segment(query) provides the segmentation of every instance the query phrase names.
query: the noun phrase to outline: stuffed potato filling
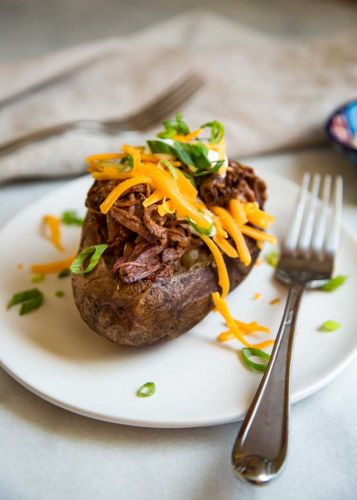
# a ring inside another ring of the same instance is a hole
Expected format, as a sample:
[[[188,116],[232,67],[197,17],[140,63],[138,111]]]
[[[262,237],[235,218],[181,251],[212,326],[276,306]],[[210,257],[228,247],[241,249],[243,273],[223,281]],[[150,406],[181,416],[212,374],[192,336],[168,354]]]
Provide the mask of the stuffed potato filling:
[[[161,211],[162,199],[146,207],[144,202],[153,194],[154,190],[149,184],[137,184],[126,190],[114,203],[105,215],[99,207],[118,184],[117,180],[96,180],[89,192],[86,201],[87,209],[96,216],[100,242],[109,243],[105,258],[110,259],[113,271],[118,279],[128,283],[133,283],[144,279],[155,280],[161,277],[167,277],[196,265],[207,265],[211,260],[209,251],[199,235],[195,234],[187,220],[179,217],[169,209]],[[197,177],[195,183],[199,198],[207,207],[218,206],[228,208],[231,199],[236,199],[244,203],[256,203],[261,209],[266,198],[266,187],[264,181],[255,175],[254,170],[235,161],[229,161],[225,176],[215,174]],[[231,244],[235,243],[229,238]]]

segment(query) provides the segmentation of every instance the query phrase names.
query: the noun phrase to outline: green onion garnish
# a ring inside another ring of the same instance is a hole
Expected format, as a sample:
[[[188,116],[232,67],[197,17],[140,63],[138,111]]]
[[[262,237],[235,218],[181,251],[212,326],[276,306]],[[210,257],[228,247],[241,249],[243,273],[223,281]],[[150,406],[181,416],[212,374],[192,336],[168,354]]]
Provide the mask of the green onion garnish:
[[[71,272],[69,268],[66,268],[64,269],[58,273],[57,277],[60,279],[66,278],[66,277],[70,276]]]
[[[278,251],[276,250],[272,250],[272,251],[265,255],[265,259],[268,264],[273,267],[276,268],[279,261],[280,255]]]
[[[125,165],[119,170],[123,172],[128,171],[132,169],[134,165],[134,161],[132,155],[128,154],[128,155],[121,159],[120,161],[121,165]]]
[[[193,174],[196,177],[210,175],[216,173],[221,167],[224,163],[224,160],[218,160],[213,167],[207,170],[200,171]]]
[[[264,372],[269,362],[270,355],[259,349],[246,347],[241,349],[242,357],[245,364],[250,368],[256,371]],[[257,363],[251,360],[252,357],[257,357],[261,359],[263,363]]]
[[[218,121],[214,120],[215,121],[208,122],[200,126],[202,127],[199,128],[207,128],[207,127],[211,128],[210,141],[212,143],[219,143],[222,139],[224,135],[224,128],[223,124]]]
[[[70,271],[75,274],[79,275],[83,274],[88,273],[94,269],[98,263],[102,254],[104,253],[108,246],[108,244],[99,244],[101,245],[96,245],[88,247],[81,251],[79,255],[75,259],[72,263],[70,267]],[[89,263],[86,268],[83,268],[83,263],[90,257]]]
[[[204,228],[195,223],[190,217],[186,217],[187,222],[199,233],[203,234],[208,236],[211,235],[213,228],[213,224],[211,224],[208,228]]]
[[[61,217],[61,222],[66,225],[79,225],[79,226],[83,225],[83,219],[78,216],[75,210],[69,210],[64,212],[63,213]]]
[[[325,291],[330,292],[335,290],[344,284],[347,279],[347,276],[343,275],[339,275],[334,277],[327,282],[318,289]]]
[[[148,382],[144,384],[137,390],[136,395],[139,397],[149,397],[155,394],[156,388],[155,389],[155,384],[152,382]]]
[[[163,165],[168,169],[175,181],[177,180],[178,176],[178,174],[176,170],[168,160],[160,160],[160,162],[159,163]]]
[[[59,290],[55,292],[55,296],[59,298],[60,298],[64,297],[65,293],[61,290]]]
[[[182,113],[176,113],[175,119],[167,120],[163,121],[164,130],[157,134],[158,137],[163,138],[173,138],[176,134],[183,135],[187,135],[190,131],[188,126],[183,119]]]
[[[339,322],[331,320],[327,320],[319,327],[319,331],[324,332],[332,332],[339,329],[342,325]]]
[[[42,292],[36,288],[34,288],[21,292],[15,293],[12,297],[7,305],[7,309],[9,309],[15,305],[21,304],[20,315],[24,315],[38,308],[43,304],[44,296]]]
[[[34,273],[36,274],[32,274],[31,278],[31,282],[33,283],[37,283],[41,282],[45,279],[45,275],[42,273]]]

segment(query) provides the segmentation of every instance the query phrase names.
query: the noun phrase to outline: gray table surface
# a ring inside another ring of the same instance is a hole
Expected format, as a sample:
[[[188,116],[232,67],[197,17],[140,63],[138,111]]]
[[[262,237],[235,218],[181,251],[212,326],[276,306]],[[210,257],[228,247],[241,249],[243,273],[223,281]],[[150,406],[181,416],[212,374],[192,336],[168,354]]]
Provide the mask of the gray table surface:
[[[353,362],[337,379],[314,395],[293,406],[291,418],[291,445],[288,465],[283,475],[275,484],[263,489],[255,489],[237,481],[232,472],[230,464],[231,449],[239,427],[238,423],[207,428],[175,430],[142,429],[100,422],[70,413],[45,402],[25,389],[0,369],[0,440],[3,450],[0,456],[0,500],[57,500],[132,499],[209,500],[250,499],[339,500],[356,498],[357,478],[357,399],[355,395],[357,368]],[[299,182],[304,169],[334,174],[338,172],[344,176],[346,186],[345,201],[345,218],[357,235],[357,207],[352,205],[356,183],[356,171],[337,154],[327,151],[302,153],[292,156],[278,156],[270,171]],[[0,224],[4,223],[14,212],[64,182],[9,185],[0,189]],[[250,161],[253,165],[264,166],[264,159]]]

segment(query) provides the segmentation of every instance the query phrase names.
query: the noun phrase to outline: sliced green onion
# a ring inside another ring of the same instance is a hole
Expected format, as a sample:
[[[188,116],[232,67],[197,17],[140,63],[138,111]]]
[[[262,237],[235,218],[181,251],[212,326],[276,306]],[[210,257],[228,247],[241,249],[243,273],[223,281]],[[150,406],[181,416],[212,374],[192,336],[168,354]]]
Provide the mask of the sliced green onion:
[[[160,160],[159,164],[160,163],[166,167],[170,172],[175,181],[177,180],[178,176],[178,174],[176,170],[168,160]]]
[[[270,355],[259,349],[246,347],[241,349],[242,357],[245,364],[250,368],[256,371],[264,372],[268,364],[270,359]],[[262,359],[262,363],[257,363],[251,360],[252,357],[257,357]]]
[[[152,382],[148,382],[144,384],[137,390],[136,395],[139,397],[149,397],[156,393],[156,389],[155,384]]]
[[[42,305],[44,298],[43,294],[41,293],[38,297],[29,301],[22,303],[20,310],[20,315],[24,315],[29,313],[37,309]]]
[[[202,175],[208,175],[217,171],[221,167],[225,160],[220,160],[216,162],[211,162],[208,157],[209,150],[206,145],[201,142],[196,142],[195,144],[185,143],[175,140],[172,146],[161,141],[149,140],[147,143],[150,149],[153,154],[158,153],[170,154],[179,159],[183,164],[188,166],[193,171],[195,176]],[[212,167],[212,163],[216,163],[214,167]]]
[[[133,167],[133,160],[132,155],[128,155],[119,160],[117,159],[95,160],[97,161],[93,162],[98,166],[105,168],[105,167],[114,168],[120,173],[124,173],[130,171]]]
[[[216,120],[202,124],[200,128],[211,128],[210,138],[210,142],[213,143],[219,143],[222,139],[224,135],[224,128],[223,124]]]
[[[154,154],[158,153],[161,154],[168,154],[172,155],[176,157],[176,152],[174,148],[168,144],[162,141],[152,140],[148,140],[147,143],[151,152]]]
[[[272,250],[272,251],[265,255],[265,259],[268,264],[273,267],[276,268],[278,264],[280,256],[279,252],[276,250]]]
[[[36,288],[34,288],[22,292],[18,292],[14,294],[10,300],[7,305],[7,309],[9,309],[13,306],[28,300],[34,299],[38,297],[41,292]]]
[[[347,279],[347,276],[343,275],[339,275],[334,277],[327,282],[318,289],[325,291],[330,292],[335,290],[344,284]]]
[[[167,120],[163,121],[164,130],[157,134],[158,137],[163,138],[173,138],[176,134],[187,135],[190,131],[188,126],[184,120],[182,113],[176,113],[175,119]]]
[[[21,304],[20,315],[24,315],[38,308],[43,304],[44,296],[42,292],[36,288],[34,288],[21,292],[15,293],[12,297],[7,305],[7,309],[9,309],[15,305]]]
[[[77,214],[75,210],[70,210],[63,212],[63,213],[61,217],[61,222],[66,225],[79,225],[79,226],[83,225],[83,218],[80,218]]]
[[[81,251],[79,255],[75,259],[72,263],[70,267],[71,272],[78,275],[88,273],[94,269],[98,263],[102,255],[108,247],[108,244],[99,244],[101,245],[96,245],[88,247]],[[87,258],[91,257],[90,258],[89,263],[87,267],[83,269],[83,265]]]
[[[57,277],[60,279],[62,279],[68,277],[71,273],[70,269],[68,268],[66,268],[64,269],[58,273]]]
[[[199,233],[209,236],[211,235],[213,228],[213,224],[211,224],[208,228],[204,228],[195,223],[190,217],[186,217],[187,222]]]
[[[45,279],[45,275],[42,273],[34,273],[36,274],[32,274],[31,278],[31,282],[33,283],[37,283],[41,282]]]
[[[342,325],[339,322],[331,320],[327,320],[319,327],[319,331],[324,332],[332,332],[339,329]]]
[[[221,167],[224,163],[224,160],[220,160],[216,162],[215,166],[207,170],[196,172],[192,175],[194,175],[194,177],[210,175],[216,173]]]
[[[211,162],[208,157],[209,150],[206,145],[199,141],[194,144],[180,142],[175,140],[173,147],[175,150],[177,156],[181,162],[189,166],[194,166],[198,170],[208,170],[211,166]]]
[[[134,166],[134,161],[132,155],[128,154],[128,155],[121,159],[120,161],[121,165],[125,165],[124,166],[119,169],[124,172],[131,170]]]
[[[59,290],[55,292],[55,296],[59,298],[63,298],[65,294],[64,291],[60,290]]]

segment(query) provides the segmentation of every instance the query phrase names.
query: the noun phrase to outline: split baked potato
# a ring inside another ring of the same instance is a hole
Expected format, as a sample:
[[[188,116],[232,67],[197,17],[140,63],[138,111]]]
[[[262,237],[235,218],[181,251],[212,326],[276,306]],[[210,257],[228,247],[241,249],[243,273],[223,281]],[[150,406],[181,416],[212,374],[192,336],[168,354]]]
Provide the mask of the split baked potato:
[[[222,126],[215,121],[204,125],[198,131],[187,133],[188,127],[177,114],[176,120],[166,122],[164,133],[158,137],[172,137],[176,140],[148,141],[149,148],[124,146],[120,154],[89,157],[90,170],[96,180],[89,191],[86,202],[88,210],[83,226],[79,254],[101,245],[105,250],[98,262],[90,272],[76,270],[72,277],[74,299],[83,320],[96,332],[117,344],[136,347],[158,343],[177,337],[186,332],[204,318],[213,307],[212,292],[219,292],[223,296],[242,282],[254,266],[260,251],[259,239],[263,239],[268,222],[263,207],[266,197],[266,185],[251,168],[225,158]],[[195,137],[206,127],[211,127],[211,139],[204,144]],[[238,200],[242,215],[229,213],[231,200]],[[224,218],[220,221],[219,214],[224,208]]]

